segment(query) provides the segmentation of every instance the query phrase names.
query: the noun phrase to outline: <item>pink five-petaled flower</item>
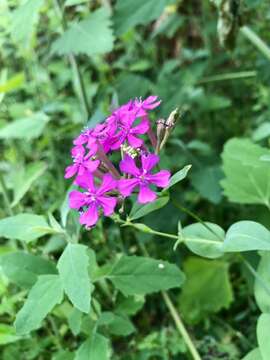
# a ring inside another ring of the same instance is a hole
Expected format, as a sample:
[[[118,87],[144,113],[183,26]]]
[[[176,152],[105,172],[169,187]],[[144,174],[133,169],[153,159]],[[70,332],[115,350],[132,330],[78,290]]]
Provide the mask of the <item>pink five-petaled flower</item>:
[[[126,179],[122,179],[118,181],[118,188],[121,194],[126,197],[130,195],[135,188],[139,187],[138,202],[143,204],[154,201],[157,197],[155,192],[150,189],[151,184],[164,188],[169,184],[170,172],[166,170],[162,170],[154,174],[151,173],[151,169],[153,169],[159,161],[159,156],[152,154],[146,155],[141,155],[141,169],[138,168],[136,164],[134,159],[127,155],[125,157],[120,163],[120,167],[121,171],[127,174],[132,175],[132,178]]]
[[[94,181],[93,176],[86,175],[77,177],[75,183],[86,190],[86,192],[80,192],[76,190],[70,192],[69,197],[69,206],[74,209],[81,210],[80,223],[88,227],[95,225],[98,220],[99,214],[98,215],[99,209],[103,209],[104,216],[110,216],[114,211],[117,202],[117,198],[106,195],[108,192],[117,188],[117,181],[109,174],[104,174],[103,180],[101,184],[98,188],[94,185]]]
[[[72,148],[71,153],[73,160],[73,164],[67,167],[65,171],[65,178],[69,178],[77,174],[78,176],[82,176],[85,172],[94,172],[97,168],[99,165],[100,161],[98,160],[90,160],[90,157],[94,155],[93,151],[89,150],[91,151],[86,155],[85,154],[85,148],[82,146],[76,146]]]

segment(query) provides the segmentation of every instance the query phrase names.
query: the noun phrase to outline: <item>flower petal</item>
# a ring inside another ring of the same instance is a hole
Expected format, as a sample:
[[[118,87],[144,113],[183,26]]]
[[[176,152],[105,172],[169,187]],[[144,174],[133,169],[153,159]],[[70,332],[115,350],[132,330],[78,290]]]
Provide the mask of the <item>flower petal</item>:
[[[80,192],[76,190],[74,190],[70,192],[68,196],[69,196],[69,207],[73,209],[78,209],[84,206],[85,204],[85,194]]]
[[[157,186],[163,188],[169,185],[170,173],[168,170],[162,170],[155,174],[150,174],[146,176],[146,179]]]
[[[110,216],[114,211],[115,205],[116,207],[117,200],[115,197],[111,197],[99,196],[98,199],[100,205],[103,209],[105,217],[106,216]]]
[[[89,160],[84,163],[85,168],[91,172],[94,172],[98,167],[100,163],[100,161],[98,160]]]
[[[136,165],[134,159],[128,155],[126,155],[122,161],[120,163],[120,170],[124,173],[126,173],[134,176],[138,176],[140,175],[140,171]]]
[[[130,195],[135,187],[138,185],[139,185],[140,181],[137,179],[122,179],[118,181],[118,189],[121,194],[125,197]]]
[[[82,225],[86,225],[88,227],[95,225],[98,220],[98,208],[97,204],[93,203],[92,203],[86,211],[81,215],[80,216],[79,220]]]
[[[157,197],[155,192],[150,189],[147,185],[141,185],[140,188],[138,198],[138,202],[143,204],[154,201],[156,198]]]
[[[127,139],[129,144],[130,145],[134,148],[138,148],[142,146],[143,142],[143,140],[138,138],[130,133],[127,135]]]
[[[159,161],[159,156],[154,154],[150,154],[150,152],[148,155],[144,155],[141,157],[142,165],[142,169],[146,171],[147,172],[149,172],[152,168],[156,166],[156,165]]]
[[[68,166],[65,170],[65,176],[63,177],[68,178],[69,178],[73,177],[76,173],[78,169],[78,165],[76,164],[75,164]]]
[[[144,117],[139,124],[132,128],[131,127],[130,133],[133,134],[144,134],[148,131],[150,126],[149,121],[147,118],[148,117]]]
[[[77,176],[74,182],[77,185],[81,187],[90,191],[91,192],[95,192],[94,179],[94,178],[91,172],[85,171],[83,175],[79,176]]]
[[[108,173],[103,176],[103,180],[99,188],[96,192],[97,195],[101,195],[109,191],[117,188],[117,181],[113,178],[111,174]]]

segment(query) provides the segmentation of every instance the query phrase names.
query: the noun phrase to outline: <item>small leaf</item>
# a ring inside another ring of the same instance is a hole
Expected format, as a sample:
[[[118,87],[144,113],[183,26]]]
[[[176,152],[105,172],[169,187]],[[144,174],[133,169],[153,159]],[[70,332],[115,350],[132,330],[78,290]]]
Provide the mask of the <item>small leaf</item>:
[[[136,203],[135,204],[133,207],[129,216],[129,220],[133,221],[134,220],[138,219],[146,215],[163,207],[168,203],[169,199],[169,197],[167,196],[161,196],[156,200],[152,202],[145,205],[141,205]]]
[[[257,327],[257,336],[259,347],[260,353],[262,357],[262,360],[269,360],[270,356],[270,344],[269,340],[270,324],[270,314],[261,314],[258,320]]]
[[[4,345],[17,341],[21,339],[20,337],[16,335],[14,327],[5,324],[1,324],[0,322],[0,345]]]
[[[129,318],[125,316],[112,313],[113,312],[103,312],[100,317],[98,321],[98,325],[100,326],[104,326],[108,329],[111,334],[119,336],[127,336],[134,332],[135,328]]]
[[[240,221],[233,224],[228,230],[226,234],[224,243],[223,250],[227,252],[236,252],[258,250],[270,250],[270,234],[269,230],[262,225],[256,222],[252,221]]]
[[[73,308],[73,309],[69,316],[68,317],[68,323],[72,333],[73,333],[74,336],[77,336],[80,332],[82,320],[82,312],[75,308]]]
[[[77,244],[73,244],[69,243],[65,249],[58,262],[57,268],[58,268],[60,277],[65,291],[69,299],[76,308],[82,312],[89,313],[90,308],[91,292],[90,280],[88,272],[88,263],[89,259],[87,255],[87,247],[83,245]]]
[[[187,226],[183,228],[179,235],[180,237],[180,242],[183,241],[190,251],[200,256],[201,256],[213,259],[222,256],[224,253],[222,249],[223,241],[225,234],[224,230],[219,226],[215,224],[209,222],[205,222],[206,227],[200,223],[195,223]]]
[[[130,256],[122,256],[113,267],[111,272],[106,276],[113,282],[114,286],[118,289],[125,295],[147,294],[176,287],[180,287],[184,281],[185,277],[184,275],[176,265],[163,261],[144,257]]]
[[[187,175],[192,166],[193,165],[186,165],[186,166],[174,174],[170,179],[169,185],[163,190],[161,191],[163,192],[170,188],[176,184],[184,179]]]
[[[4,273],[10,281],[14,282],[16,285],[27,288],[33,286],[37,280],[39,275],[48,274],[56,274],[57,272],[55,265],[50,261],[34,255],[20,251],[9,253],[0,256],[0,265]]]
[[[48,223],[43,216],[32,214],[24,213],[13,216],[9,217],[0,220],[0,236],[11,239],[17,239],[23,241],[29,242],[34,240],[48,233],[53,232],[53,229],[49,227]]]
[[[13,201],[11,205],[12,207],[16,206],[26,193],[31,187],[34,182],[44,173],[47,167],[47,165],[43,162],[37,162],[27,165],[27,166],[23,171],[16,174],[14,181],[14,197]]]
[[[82,344],[76,353],[75,360],[109,360],[110,356],[109,346],[109,342],[108,339],[101,335],[97,333],[93,333],[91,337]]]
[[[62,55],[73,53],[74,54],[78,54],[82,53],[91,56],[107,53],[111,51],[113,47],[113,35],[110,26],[110,20],[108,8],[100,8],[93,12],[84,20],[78,23],[74,23],[62,36],[53,43],[52,48],[52,52]]]
[[[62,301],[63,295],[63,291],[61,281],[58,275],[41,275],[38,280],[30,291],[27,299],[25,303],[17,315],[15,323],[16,330],[17,334],[22,335],[27,334],[33,330],[37,329],[41,326],[41,322],[54,307],[54,306]]]
[[[29,117],[16,120],[5,126],[0,129],[0,139],[21,139],[30,140],[38,137],[42,134],[44,129],[46,125],[49,120],[48,116],[43,113],[39,112],[40,113],[36,113]]]
[[[255,278],[254,293],[257,304],[259,308],[262,312],[266,312],[270,313],[270,253],[265,251],[262,255],[260,262],[257,269],[257,275],[259,275]]]
[[[15,90],[23,85],[25,81],[25,77],[24,73],[17,73],[17,74],[13,76],[9,79],[5,81],[6,82],[0,84],[0,93],[6,93]]]
[[[261,357],[260,349],[258,348],[256,348],[254,349],[247,354],[242,360],[263,360],[262,355]]]

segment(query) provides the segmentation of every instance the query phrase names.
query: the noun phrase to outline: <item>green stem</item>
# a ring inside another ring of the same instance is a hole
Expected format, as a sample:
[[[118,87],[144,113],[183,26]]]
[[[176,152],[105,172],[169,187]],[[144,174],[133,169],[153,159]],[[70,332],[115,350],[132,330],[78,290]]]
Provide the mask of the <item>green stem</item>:
[[[49,320],[52,330],[54,336],[53,337],[56,344],[59,350],[62,350],[63,348],[61,342],[61,336],[54,320],[53,316],[49,314],[48,319]]]
[[[227,73],[205,77],[198,81],[197,83],[198,85],[203,84],[214,82],[217,82],[227,80],[234,80],[248,78],[256,77],[257,76],[257,72],[252,70],[250,71],[244,71],[231,73]]]
[[[264,54],[267,59],[270,60],[270,49],[268,45],[249,27],[248,26],[244,26],[240,28],[240,32],[263,54]]]
[[[8,192],[3,175],[0,172],[0,182],[2,189],[2,193],[6,209],[7,212],[9,216],[14,216],[13,211],[11,207],[11,203],[8,194]]]

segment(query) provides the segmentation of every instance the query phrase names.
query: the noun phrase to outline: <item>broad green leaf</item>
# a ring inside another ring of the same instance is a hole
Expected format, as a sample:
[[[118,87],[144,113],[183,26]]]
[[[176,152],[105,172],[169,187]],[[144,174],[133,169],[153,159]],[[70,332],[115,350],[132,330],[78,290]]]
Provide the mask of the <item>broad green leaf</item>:
[[[22,86],[25,80],[25,76],[24,73],[19,73],[6,80],[3,84],[1,81],[0,88],[0,93],[5,93],[13,91]]]
[[[40,275],[38,280],[30,291],[25,303],[17,315],[15,322],[15,326],[17,334],[22,335],[27,334],[33,330],[38,329],[40,326],[42,321],[53,308],[57,304],[61,302],[63,298],[63,291],[61,281],[58,275]]]
[[[99,9],[90,14],[86,19],[78,23],[73,23],[69,29],[58,39],[52,44],[52,52],[62,55],[73,53],[74,54],[79,54],[81,53],[90,56],[107,53],[111,51],[113,47],[113,35],[110,26],[110,18],[108,8],[99,8]]]
[[[115,312],[119,314],[129,315],[135,315],[143,306],[145,302],[145,300],[143,296],[141,295],[136,295],[138,296],[133,296],[123,297],[123,298],[118,304],[115,310]]]
[[[53,360],[74,360],[74,353],[67,350],[61,350],[55,354],[53,354],[52,359]]]
[[[66,0],[64,5],[65,7],[77,5],[83,3],[90,1],[88,0]]]
[[[101,335],[97,333],[94,333],[93,335],[82,344],[76,353],[75,360],[109,360],[110,358],[110,354],[109,343],[108,339]]]
[[[132,323],[129,319],[128,317],[121,315],[115,314],[112,312],[103,312],[100,316],[98,323],[99,326],[104,326],[108,329],[111,334],[119,336],[127,336],[134,332],[135,328]]]
[[[186,275],[186,280],[181,292],[179,305],[184,318],[190,323],[196,323],[205,317],[212,313],[215,313],[224,308],[228,308],[233,299],[233,295],[228,272],[228,263],[218,260],[209,260],[191,257],[184,263],[184,271]]]
[[[223,241],[225,234],[224,230],[219,226],[215,224],[209,222],[205,222],[206,227],[200,223],[195,223],[184,227],[182,231],[180,229],[179,237],[192,252],[200,256],[210,258],[218,258],[224,254],[222,249]]]
[[[222,190],[220,185],[220,181],[223,177],[222,172],[219,165],[211,165],[209,166],[205,166],[199,169],[192,172],[191,176],[191,180],[192,184],[202,197],[210,201],[215,204],[217,204],[221,201],[222,195]]]
[[[252,138],[255,141],[260,141],[264,139],[269,137],[270,135],[270,124],[269,122],[265,122],[261,124],[260,125],[253,133]]]
[[[111,271],[107,276],[113,282],[114,286],[118,289],[125,295],[130,295],[147,294],[172,288],[179,287],[183,284],[185,277],[178,267],[165,261],[143,257],[131,256],[122,256],[114,266]]]
[[[43,0],[28,0],[20,6],[13,12],[11,28],[11,35],[14,41],[16,42],[25,49],[29,47],[32,36],[34,31],[35,25],[38,21],[38,14],[41,7],[43,3]]]
[[[129,219],[132,221],[140,218],[146,215],[163,207],[168,203],[169,199],[169,197],[167,196],[162,196],[158,198],[153,202],[149,203],[145,205],[141,205],[137,203],[135,203],[133,207],[129,216]]]
[[[258,348],[256,348],[254,349],[247,354],[242,360],[263,360],[262,355],[261,357],[260,349]]]
[[[223,246],[223,250],[227,252],[236,252],[256,250],[270,250],[270,234],[269,230],[262,225],[256,222],[252,221],[240,221],[233,224],[228,230],[226,234],[225,239]]]
[[[262,255],[259,265],[257,269],[257,275],[258,275],[255,279],[254,292],[255,298],[258,306],[262,312],[266,312],[270,313],[270,252],[264,252]]]
[[[16,335],[14,327],[9,325],[3,324],[0,323],[0,345],[4,345],[20,340],[20,337]]]
[[[164,9],[172,0],[147,0],[149,1],[139,0],[135,1],[131,0],[117,0],[115,10],[115,14],[114,18],[115,28],[118,35],[123,33],[130,29],[139,24],[146,24],[159,17]]]
[[[263,313],[265,314],[261,314],[258,320],[257,325],[257,336],[260,353],[261,355],[263,360],[269,360],[270,356],[270,344],[269,340],[270,326],[270,314]]]
[[[174,174],[170,179],[169,185],[162,191],[164,191],[170,188],[176,184],[184,179],[187,175],[192,166],[193,165],[186,165],[186,166]]]
[[[34,182],[44,173],[47,167],[47,165],[43,162],[37,162],[27,165],[26,168],[25,168],[13,175],[14,180],[13,189],[14,193],[14,197],[13,201],[11,205],[12,207],[18,204],[18,203],[23,197],[26,193],[31,187]]]
[[[46,234],[55,232],[50,228],[44,216],[26,213],[22,213],[17,215],[5,218],[0,220],[0,236],[11,239],[17,239],[23,241],[29,242],[34,240]]]
[[[0,139],[21,139],[30,140],[38,137],[42,134],[44,129],[46,125],[49,120],[48,116],[41,112],[33,114],[29,117],[16,120],[5,126],[0,129]]]
[[[228,141],[225,146],[222,156],[223,162],[223,167],[225,175],[225,179],[221,181],[225,194],[231,201],[246,204],[262,204],[268,207],[270,206],[270,169],[268,162],[261,161],[260,158],[265,155],[270,155],[270,150],[254,144],[250,140],[234,138]]]
[[[58,262],[57,266],[59,273],[65,292],[72,303],[77,309],[83,312],[88,313],[90,309],[91,289],[90,280],[88,272],[88,263],[89,259],[87,255],[87,247],[83,245],[77,244],[73,244],[69,243],[65,249]]]
[[[69,314],[68,319],[68,323],[71,330],[74,336],[77,336],[80,332],[82,320],[82,312],[75,308],[73,308],[72,312]]]
[[[4,273],[10,281],[14,282],[16,285],[27,288],[33,286],[37,280],[39,275],[48,274],[53,274],[57,273],[55,265],[50,261],[42,258],[38,256],[23,252],[24,251],[15,251],[17,252],[8,253],[0,256],[0,265]]]

